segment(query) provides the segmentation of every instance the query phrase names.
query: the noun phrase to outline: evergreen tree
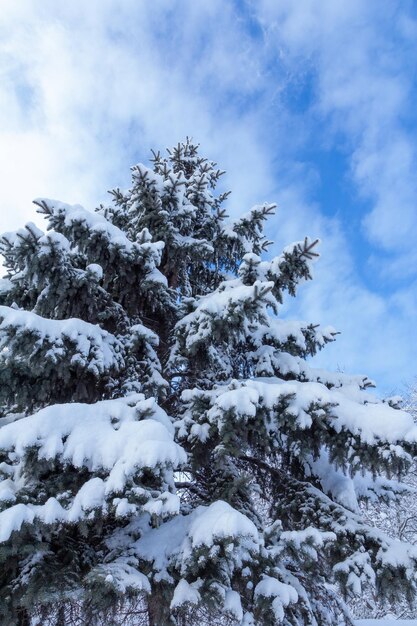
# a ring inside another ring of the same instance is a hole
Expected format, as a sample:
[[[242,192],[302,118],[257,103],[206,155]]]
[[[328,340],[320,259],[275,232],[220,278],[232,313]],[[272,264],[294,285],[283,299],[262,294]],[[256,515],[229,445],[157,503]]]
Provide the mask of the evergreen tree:
[[[367,525],[360,516],[358,501],[368,498],[394,499],[403,488],[392,476],[402,477],[416,451],[417,434],[411,417],[389,402],[380,402],[368,391],[370,380],[311,368],[308,359],[337,336],[335,330],[310,323],[282,320],[278,315],[285,295],[295,296],[298,285],[311,277],[311,265],[317,257],[317,241],[307,238],[291,245],[271,261],[262,258],[270,242],[264,237],[264,224],[275,208],[271,203],[258,206],[239,219],[229,221],[223,207],[228,194],[215,191],[222,172],[188,140],[163,156],[154,152],[151,167],[133,166],[130,190],[113,190],[111,206],[101,206],[94,212],[45,198],[34,202],[49,224],[46,234],[31,224],[0,239],[7,273],[0,286],[0,615],[3,624],[27,624],[37,611],[57,624],[118,622],[117,611],[131,605],[131,622],[160,626],[227,622],[245,625],[321,626],[352,623],[340,594],[360,593],[363,585],[374,585],[387,597],[413,593],[417,550]]]
[[[415,457],[409,470],[403,478],[403,491],[398,498],[382,501],[375,497],[361,504],[361,510],[365,520],[370,524],[382,529],[391,537],[417,545],[417,505],[416,501],[417,485],[417,465]],[[415,596],[410,604],[403,596],[392,598],[390,602],[384,601],[384,598],[379,597],[377,589],[368,589],[363,595],[351,599],[352,609],[357,616],[377,619],[388,614],[395,615],[397,619],[413,618],[417,617],[417,600]],[[389,401],[397,403],[410,413],[417,424],[417,378],[413,383],[405,387],[405,393],[403,397],[397,396]]]

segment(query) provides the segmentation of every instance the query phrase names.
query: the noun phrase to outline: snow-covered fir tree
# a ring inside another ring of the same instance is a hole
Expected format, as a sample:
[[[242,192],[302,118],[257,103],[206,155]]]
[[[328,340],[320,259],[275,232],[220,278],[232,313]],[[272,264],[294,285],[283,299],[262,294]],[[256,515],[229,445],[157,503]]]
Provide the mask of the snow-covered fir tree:
[[[361,509],[365,519],[372,525],[384,530],[391,537],[417,545],[417,459],[414,459],[413,463],[403,478],[404,490],[400,497],[392,501],[381,501],[376,498],[361,502]],[[389,602],[379,596],[377,588],[369,588],[359,597],[352,598],[351,603],[354,613],[359,617],[379,618],[385,616],[388,612],[400,619],[417,618],[417,599],[415,595],[410,603],[403,596],[391,598]],[[415,423],[417,423],[417,378],[413,383],[406,385],[403,397],[399,396],[395,400],[407,411],[412,415]]]
[[[399,479],[416,453],[417,431],[411,417],[392,403],[379,401],[369,391],[369,379],[314,369],[308,359],[336,337],[336,331],[308,322],[280,319],[282,298],[295,295],[299,284],[311,277],[311,266],[318,256],[318,242],[308,238],[290,245],[278,256],[267,260],[264,227],[275,206],[268,204],[257,206],[238,219],[230,220],[223,209],[228,194],[215,191],[222,172],[188,140],[163,156],[154,152],[151,167],[133,166],[131,189],[112,191],[112,203],[93,212],[53,200],[39,199],[34,202],[48,224],[46,233],[31,224],[0,239],[7,272],[0,286],[0,618],[2,624],[28,624],[35,616],[43,624],[116,624],[130,607],[129,623],[155,626],[232,623],[247,626],[332,626],[352,623],[340,594],[360,593],[363,585],[376,585],[380,594],[391,598],[414,593],[417,550],[364,523],[358,502],[367,498],[393,499],[402,489]]]

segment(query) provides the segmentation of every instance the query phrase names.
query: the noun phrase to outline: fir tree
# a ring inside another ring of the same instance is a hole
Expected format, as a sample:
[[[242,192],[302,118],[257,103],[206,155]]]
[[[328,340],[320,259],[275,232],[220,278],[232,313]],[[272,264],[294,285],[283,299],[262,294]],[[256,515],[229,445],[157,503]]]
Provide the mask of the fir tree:
[[[101,206],[94,212],[45,198],[34,201],[49,226],[46,234],[31,224],[0,239],[7,273],[0,286],[0,615],[3,624],[26,624],[36,612],[58,624],[117,622],[117,611],[132,606],[131,621],[158,626],[230,622],[245,625],[327,626],[352,623],[340,594],[360,593],[363,585],[376,585],[381,595],[413,594],[417,550],[365,524],[357,502],[367,498],[393,499],[403,488],[392,476],[402,477],[416,451],[417,436],[410,415],[369,393],[370,380],[311,368],[309,358],[335,338],[336,332],[313,323],[282,320],[279,315],[284,296],[294,296],[300,283],[311,278],[311,266],[318,256],[318,241],[307,238],[291,245],[271,261],[264,258],[269,244],[263,226],[276,207],[264,203],[232,222],[225,213],[226,194],[215,191],[223,173],[188,140],[163,156],[154,152],[151,167],[133,166],[130,190],[113,190],[111,206]]]
[[[412,544],[417,545],[417,505],[416,501],[417,483],[417,467],[416,458],[414,458],[412,465],[403,479],[403,491],[399,498],[382,500],[375,497],[361,503],[361,510],[365,520],[372,525],[376,525],[392,537]],[[377,619],[388,614],[395,615],[397,619],[415,618],[417,613],[417,600],[415,596],[410,603],[402,596],[392,598],[389,603],[379,596],[377,589],[369,589],[359,597],[352,598],[350,603],[354,612],[357,616]],[[389,399],[390,403],[395,403],[410,413],[417,424],[417,378],[413,383],[406,385],[403,397],[397,396]]]

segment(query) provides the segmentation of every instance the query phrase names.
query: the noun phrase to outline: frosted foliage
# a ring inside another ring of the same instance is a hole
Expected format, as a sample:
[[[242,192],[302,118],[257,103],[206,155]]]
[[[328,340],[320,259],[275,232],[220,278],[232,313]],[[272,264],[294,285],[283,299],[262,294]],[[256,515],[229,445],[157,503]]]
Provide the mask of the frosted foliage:
[[[417,542],[417,515],[416,506],[417,474],[415,459],[408,473],[404,476],[402,490],[397,490],[396,494],[388,492],[388,498],[379,499],[374,497],[368,499],[360,504],[362,513],[369,523],[383,529],[393,538],[411,543],[415,546]],[[380,617],[388,613],[400,617],[414,618],[416,614],[416,604],[415,597],[410,598],[408,603],[406,598],[392,598],[388,604],[382,600],[377,590],[369,590],[359,598],[353,598],[351,604],[355,615],[373,618]],[[416,422],[417,408],[416,380],[404,387],[402,396],[393,396],[385,401],[408,411]],[[397,551],[400,558],[402,554],[401,546]]]
[[[189,515],[176,518],[155,530],[150,530],[136,543],[136,548],[145,559],[154,561],[160,571],[166,571],[170,564],[171,559],[176,558],[183,560],[183,566],[186,567],[190,552],[205,549],[209,552],[217,544],[234,540],[251,550],[259,551],[261,538],[255,525],[245,516],[223,501],[217,501],[207,507],[199,507]],[[213,551],[213,557],[217,551]]]
[[[111,369],[119,370],[123,362],[122,355],[122,344],[113,336],[101,328],[78,319],[60,320],[47,320],[33,313],[24,311],[17,311],[8,307],[0,306],[0,341],[1,359],[7,368],[24,341],[32,347],[32,354],[29,353],[29,359],[44,350],[43,358],[55,365],[66,356],[66,352],[72,352],[68,364],[80,367],[92,373],[97,377],[105,371]]]
[[[25,468],[25,458],[28,450],[36,450],[38,460],[58,462],[62,467],[87,468],[89,475],[101,474],[86,481],[70,500],[67,506],[62,506],[58,498],[50,498],[43,504],[16,504],[0,513],[0,541],[6,541],[13,531],[19,530],[24,522],[32,523],[36,518],[48,524],[61,521],[75,522],[89,515],[91,511],[115,507],[116,515],[131,515],[138,510],[138,505],[128,499],[115,498],[123,493],[139,479],[143,471],[150,469],[160,474],[162,485],[167,479],[166,468],[176,469],[185,462],[185,453],[172,439],[172,427],[164,411],[158,407],[153,399],[145,399],[141,396],[131,396],[121,400],[110,400],[91,405],[73,404],[50,406],[33,415],[4,426],[0,431],[0,450],[8,451],[11,463],[3,464],[2,471],[11,477],[6,479],[10,503],[19,499],[19,488]],[[177,513],[179,504],[177,499],[162,494],[158,496],[157,511],[159,515]],[[171,473],[171,484],[165,484],[166,489],[174,484]],[[148,419],[140,419],[145,415],[149,415]],[[144,507],[150,508],[149,501]]]
[[[140,252],[141,246],[129,240],[125,233],[112,224],[102,216],[97,213],[90,212],[80,205],[71,205],[55,200],[40,198],[33,201],[39,206],[39,212],[48,215],[52,225],[61,227],[64,232],[70,234],[76,229],[88,233],[93,237],[105,241],[108,246],[117,249],[120,254],[133,258]],[[161,243],[154,247],[155,251],[154,254],[158,254],[163,247]],[[150,250],[151,246],[149,243],[146,245]]]
[[[390,619],[387,617],[380,620],[371,619],[359,620],[355,621],[355,626],[417,626],[417,620],[404,620]]]

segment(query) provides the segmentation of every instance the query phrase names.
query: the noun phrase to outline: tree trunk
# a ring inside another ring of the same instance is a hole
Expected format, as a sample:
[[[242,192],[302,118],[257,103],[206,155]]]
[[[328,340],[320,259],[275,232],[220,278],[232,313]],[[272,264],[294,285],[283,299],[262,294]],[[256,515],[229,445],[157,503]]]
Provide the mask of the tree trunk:
[[[26,608],[22,608],[18,610],[17,615],[17,622],[16,626],[30,626],[30,618],[28,610]]]
[[[54,626],[65,626],[65,608],[63,604],[61,607],[59,607],[57,614],[56,625]]]
[[[157,590],[154,589],[148,597],[148,612],[149,626],[172,626],[171,615],[169,607],[170,603],[168,599],[169,596],[166,589],[160,588]]]

